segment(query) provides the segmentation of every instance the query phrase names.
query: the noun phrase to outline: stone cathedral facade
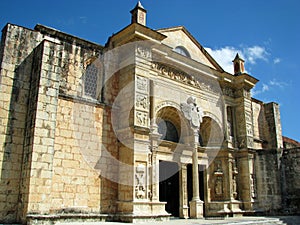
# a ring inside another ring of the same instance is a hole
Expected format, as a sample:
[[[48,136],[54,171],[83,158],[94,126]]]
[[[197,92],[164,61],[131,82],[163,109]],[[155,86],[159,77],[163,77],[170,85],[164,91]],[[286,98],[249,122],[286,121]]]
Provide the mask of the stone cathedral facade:
[[[42,25],[37,25],[33,30],[8,23],[2,31],[2,39],[0,51],[0,204],[0,223],[15,222],[33,224],[67,221],[115,221],[133,222],[150,219],[166,220],[171,216],[183,218],[224,217],[279,212],[284,204],[289,211],[297,211],[298,199],[290,193],[298,190],[296,183],[296,166],[282,169],[282,159],[286,163],[293,159],[283,148],[279,108],[277,103],[264,103],[251,97],[251,90],[258,80],[245,72],[244,61],[237,55],[233,62],[234,74],[226,73],[196,39],[183,27],[154,30],[146,26],[146,11],[139,2],[131,12],[132,18],[131,24],[109,38],[106,44],[102,46]],[[283,170],[292,175],[282,181]],[[300,155],[295,148],[290,154]]]

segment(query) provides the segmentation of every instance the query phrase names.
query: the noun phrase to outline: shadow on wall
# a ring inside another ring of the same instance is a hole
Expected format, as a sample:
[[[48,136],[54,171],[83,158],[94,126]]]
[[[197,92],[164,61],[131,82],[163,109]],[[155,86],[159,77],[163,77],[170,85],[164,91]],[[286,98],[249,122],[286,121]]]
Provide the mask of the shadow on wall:
[[[1,180],[0,187],[1,190],[0,201],[6,205],[1,211],[0,216],[2,222],[15,222],[19,221],[20,216],[19,212],[23,207],[22,203],[25,199],[22,198],[20,194],[20,190],[26,187],[26,184],[19,185],[22,183],[21,177],[24,176],[22,169],[25,165],[23,162],[23,156],[24,146],[28,145],[30,137],[28,135],[26,140],[26,125],[29,132],[31,129],[31,124],[26,124],[27,113],[31,110],[28,110],[30,95],[30,90],[31,76],[36,71],[32,71],[32,67],[36,52],[34,51],[15,69],[11,91],[11,95],[7,121],[6,137],[3,145],[4,151],[2,162]],[[5,87],[9,89],[10,85]],[[24,154],[25,158],[29,156]],[[35,100],[31,99],[31,103]]]

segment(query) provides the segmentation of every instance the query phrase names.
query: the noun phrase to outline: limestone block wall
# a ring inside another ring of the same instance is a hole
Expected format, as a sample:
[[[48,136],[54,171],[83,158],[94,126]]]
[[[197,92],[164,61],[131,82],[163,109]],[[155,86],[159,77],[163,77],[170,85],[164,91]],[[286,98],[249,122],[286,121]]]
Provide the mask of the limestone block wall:
[[[0,62],[0,139],[0,167],[1,171],[0,178],[0,221],[11,222],[17,221],[18,205],[23,205],[19,201],[19,196],[21,172],[24,138],[28,105],[32,64],[34,57],[33,51],[39,43],[42,38],[40,34],[28,29],[9,24],[2,30],[2,36]]]
[[[36,119],[37,104],[37,100],[39,89],[40,75],[41,71],[42,57],[43,44],[41,44],[33,50],[33,61],[31,70],[30,81],[30,86],[28,102],[28,107],[26,116],[25,121],[24,140],[23,155],[22,159],[21,168],[22,172],[20,178],[20,186],[19,195],[21,204],[18,205],[18,220],[24,217],[26,213],[29,200],[29,192],[28,194],[30,183],[31,169],[32,155],[32,151],[34,142],[34,127],[36,123],[35,119]],[[39,123],[39,128],[42,128],[41,123]],[[41,149],[46,150],[47,148],[46,146]]]
[[[110,117],[110,110],[102,105],[90,105],[85,102],[75,102],[71,99],[59,99],[58,104],[54,149],[53,169],[51,193],[51,207],[48,211],[52,214],[65,212],[80,213],[114,213],[116,209],[118,171],[118,159],[117,142],[112,129]]]
[[[254,144],[254,148],[256,149],[260,149],[264,148],[269,137],[267,130],[268,130],[267,124],[265,116],[265,112],[263,103],[259,101],[252,99],[252,103],[253,121],[253,128]]]
[[[273,148],[271,149],[278,148],[283,148],[282,132],[280,116],[279,105],[276,103],[273,102],[265,104],[264,103],[266,122],[267,120],[267,124],[268,130],[266,131],[270,134],[268,142],[268,148]]]
[[[78,39],[75,40],[63,35],[40,27],[41,32],[45,32],[56,36],[59,41],[60,50],[54,53],[57,55],[52,59],[56,64],[56,68],[59,72],[60,78],[59,95],[57,99],[56,124],[54,141],[53,164],[51,183],[50,207],[47,212],[53,214],[65,212],[100,213],[113,213],[116,209],[118,166],[117,162],[118,156],[117,145],[117,141],[113,131],[111,119],[111,107],[101,103],[102,96],[96,96],[96,100],[83,94],[85,70],[89,64],[95,60],[100,60],[101,47]],[[99,70],[98,79],[102,79],[101,68],[101,64],[97,64]],[[98,86],[98,93],[101,93],[101,86]]]
[[[281,182],[282,182],[280,174],[280,166],[278,162],[278,155],[279,153],[275,150],[261,150],[256,152],[255,161],[255,176],[256,180],[255,184],[257,193],[256,192],[256,197],[255,201],[256,201],[255,209],[262,212],[269,214],[274,214],[280,210],[282,206],[281,205]]]
[[[100,200],[101,182],[99,174],[95,168],[100,156],[100,151],[102,140],[103,109],[69,101],[59,98],[58,105],[54,145],[53,168],[51,192],[50,198],[51,204],[50,212],[55,213],[68,212],[66,211],[96,212],[100,212]],[[90,118],[95,118],[91,122]]]
[[[30,209],[28,209],[28,213],[53,214],[65,212],[71,212],[76,213],[80,212],[87,213],[113,212],[115,210],[116,186],[115,182],[117,174],[117,168],[113,160],[117,158],[117,149],[116,138],[113,136],[110,118],[110,107],[99,104],[99,99],[92,99],[84,95],[83,90],[85,69],[87,65],[86,62],[92,57],[97,56],[98,49],[90,49],[90,46],[83,46],[77,43],[56,42],[51,46],[43,51],[44,57],[50,61],[54,67],[54,71],[48,68],[47,61],[43,60],[42,71],[49,76],[56,74],[59,82],[55,90],[47,88],[49,82],[40,84],[40,89],[46,89],[47,96],[43,106],[44,113],[52,113],[49,118],[44,118],[51,129],[51,136],[49,140],[50,145],[48,149],[49,158],[37,158],[37,164],[44,163],[47,159],[51,160],[48,176],[44,181],[47,185],[47,198],[45,198],[45,189],[42,194],[34,183],[30,185],[30,189],[34,190],[38,200],[29,200]],[[43,101],[41,91],[39,91],[38,104]],[[39,129],[34,135],[35,139],[41,134]],[[42,173],[45,173],[48,168],[43,168]],[[52,95],[55,99],[46,99]]]
[[[294,213],[299,214],[300,212],[300,178],[299,180],[300,174],[300,148],[296,148],[294,149],[285,149],[283,152],[281,160],[282,176],[282,198],[283,212],[286,213]]]
[[[1,91],[0,100],[0,166],[1,172],[0,195],[0,222],[25,222],[27,214],[48,214],[64,212],[68,210],[76,212],[114,212],[116,209],[118,169],[116,162],[118,158],[117,143],[111,123],[111,108],[100,103],[100,99],[90,99],[83,95],[83,79],[87,64],[92,57],[97,57],[102,47],[62,33],[39,25],[33,30],[8,24],[3,31],[0,53],[1,62],[0,73],[0,87]]]

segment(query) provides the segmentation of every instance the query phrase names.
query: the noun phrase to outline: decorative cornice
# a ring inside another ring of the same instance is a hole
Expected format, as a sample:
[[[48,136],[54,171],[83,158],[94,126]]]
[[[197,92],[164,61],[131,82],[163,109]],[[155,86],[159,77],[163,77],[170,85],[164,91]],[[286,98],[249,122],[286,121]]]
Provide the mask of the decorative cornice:
[[[210,92],[215,93],[220,93],[221,91],[219,86],[217,87],[207,80],[209,79],[203,79],[203,81],[198,80],[196,77],[185,72],[171,67],[162,63],[158,62],[152,62],[151,66],[153,70],[157,71],[161,76],[166,77],[173,80],[192,86],[200,89],[201,90]]]

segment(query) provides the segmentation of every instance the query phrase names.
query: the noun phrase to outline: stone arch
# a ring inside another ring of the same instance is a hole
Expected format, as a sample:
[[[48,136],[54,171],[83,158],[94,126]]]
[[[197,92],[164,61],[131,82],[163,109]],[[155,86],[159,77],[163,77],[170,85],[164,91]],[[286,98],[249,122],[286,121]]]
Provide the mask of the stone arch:
[[[162,109],[166,107],[172,107],[179,111],[179,113],[181,109],[179,104],[175,102],[171,101],[161,101],[163,102],[159,102],[155,108],[155,114],[159,114],[157,113]]]
[[[199,136],[199,142],[201,146],[206,147],[221,147],[222,144],[224,139],[224,134],[222,128],[222,127],[219,122],[215,120],[216,119],[208,116],[204,116],[200,127]]]
[[[209,117],[215,121],[219,126],[221,129],[223,127],[222,123],[218,117],[214,114],[208,111],[204,111],[203,113],[203,117]]]
[[[166,126],[166,130],[168,127],[169,129],[173,127],[176,129],[178,137],[177,141],[173,140],[173,142],[185,143],[186,139],[189,135],[190,131],[189,132],[189,127],[182,114],[180,110],[172,106],[165,106],[160,109],[156,114],[156,121],[155,121],[158,126],[162,123]],[[169,135],[172,135],[172,131],[168,134],[162,134],[162,139],[163,139]],[[167,138],[164,140],[171,141],[172,138],[171,138]]]
[[[174,51],[180,54],[189,58],[191,58],[191,56],[189,52],[185,47],[181,46],[177,46],[177,48],[176,46],[174,50],[176,50]]]

